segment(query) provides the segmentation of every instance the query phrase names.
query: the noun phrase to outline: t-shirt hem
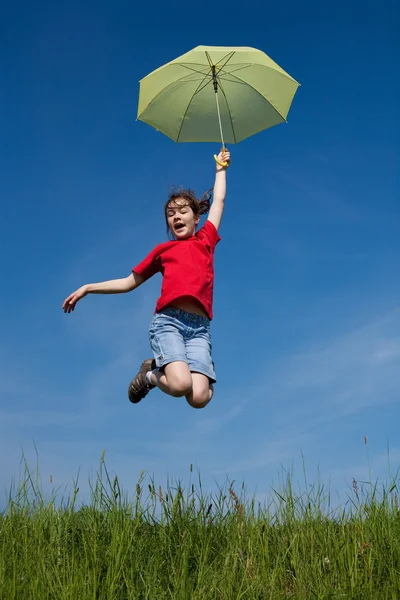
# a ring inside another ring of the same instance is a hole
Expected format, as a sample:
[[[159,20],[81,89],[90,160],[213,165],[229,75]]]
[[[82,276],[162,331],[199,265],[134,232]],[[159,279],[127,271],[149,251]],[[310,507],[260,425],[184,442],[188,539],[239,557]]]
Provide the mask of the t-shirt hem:
[[[180,295],[167,298],[160,298],[157,302],[154,314],[158,312],[167,306],[172,302],[178,298],[182,296],[181,293]],[[201,305],[210,320],[212,320],[213,314],[212,309],[205,306],[201,299],[194,294],[188,292],[183,295],[190,296],[197,300]]]

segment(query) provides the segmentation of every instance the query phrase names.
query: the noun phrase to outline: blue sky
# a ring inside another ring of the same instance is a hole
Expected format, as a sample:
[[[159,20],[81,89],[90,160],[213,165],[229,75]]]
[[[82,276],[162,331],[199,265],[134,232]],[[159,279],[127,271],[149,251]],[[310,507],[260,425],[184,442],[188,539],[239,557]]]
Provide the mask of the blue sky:
[[[37,448],[43,485],[69,483],[80,469],[82,500],[88,492],[87,478],[97,469],[103,449],[110,471],[117,474],[129,493],[143,469],[162,484],[167,477],[187,479],[190,464],[200,471],[204,487],[213,489],[227,478],[245,482],[249,493],[264,499],[282,467],[301,473],[302,455],[311,481],[318,470],[335,493],[346,490],[353,479],[388,477],[387,449],[394,472],[400,461],[399,418],[400,361],[399,204],[399,82],[397,72],[399,10],[393,2],[340,4],[322,6],[318,3],[255,4],[248,14],[235,2],[219,12],[215,3],[188,5],[157,3],[134,10],[132,2],[15,3],[2,8],[0,47],[0,220],[2,288],[0,320],[0,489],[8,489],[12,478],[17,477],[22,451],[34,467]],[[149,356],[147,330],[162,283],[158,275],[130,295],[87,297],[70,316],[60,310],[64,298],[83,283],[123,277],[157,244],[166,239],[162,207],[171,184],[191,186],[201,193],[213,184],[215,144],[176,144],[140,121],[135,123],[139,80],[155,68],[200,44],[252,46],[264,51],[301,83],[286,123],[232,146],[226,208],[215,259],[216,277],[212,332],[218,382],[213,402],[201,412],[155,390],[140,405],[132,406],[127,399],[127,386],[143,358]]]

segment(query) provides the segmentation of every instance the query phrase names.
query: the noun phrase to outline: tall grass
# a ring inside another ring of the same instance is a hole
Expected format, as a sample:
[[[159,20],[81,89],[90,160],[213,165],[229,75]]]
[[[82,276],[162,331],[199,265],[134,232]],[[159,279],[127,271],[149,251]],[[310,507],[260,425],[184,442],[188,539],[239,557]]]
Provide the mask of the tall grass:
[[[91,486],[90,504],[78,506],[79,489],[76,481],[69,495],[58,500],[56,491],[50,498],[44,498],[39,482],[38,472],[31,473],[26,465],[21,481],[11,489],[6,509],[0,515],[0,598],[6,600],[147,600],[270,599],[327,600],[346,599],[373,600],[400,600],[400,515],[395,481],[387,488],[371,484],[362,490],[354,480],[350,500],[346,507],[330,510],[330,493],[317,483],[308,493],[295,493],[290,475],[279,490],[272,490],[270,503],[262,507],[246,497],[244,488],[235,491],[234,482],[226,484],[215,494],[203,492],[200,480],[184,490],[179,483],[163,489],[152,480],[147,484],[142,473],[131,499],[122,491],[117,478],[111,478],[102,457],[99,471]]]

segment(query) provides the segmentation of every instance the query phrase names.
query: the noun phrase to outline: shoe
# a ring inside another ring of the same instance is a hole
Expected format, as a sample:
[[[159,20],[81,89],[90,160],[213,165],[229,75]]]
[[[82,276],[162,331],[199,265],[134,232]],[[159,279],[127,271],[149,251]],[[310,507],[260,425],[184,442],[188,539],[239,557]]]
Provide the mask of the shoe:
[[[139,371],[139,373],[143,373],[147,374],[148,371],[152,371],[156,369],[158,369],[157,368],[155,360],[150,358],[143,361]],[[157,386],[152,384],[148,384],[150,388],[151,389],[152,389]]]
[[[141,401],[148,393],[152,389],[157,386],[147,383],[146,376],[147,372],[156,368],[155,359],[146,359],[142,364],[136,377],[132,380],[128,388],[128,394],[129,400],[133,403],[137,403]]]

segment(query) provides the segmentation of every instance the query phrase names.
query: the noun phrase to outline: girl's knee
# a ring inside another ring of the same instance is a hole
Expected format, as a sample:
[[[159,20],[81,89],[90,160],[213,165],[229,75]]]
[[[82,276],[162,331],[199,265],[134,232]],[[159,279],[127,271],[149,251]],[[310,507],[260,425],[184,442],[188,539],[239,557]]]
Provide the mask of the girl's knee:
[[[168,393],[174,397],[180,397],[185,396],[191,392],[193,384],[192,377],[188,365],[182,361],[179,361],[168,364],[165,368],[164,372],[167,382],[169,392]]]
[[[206,407],[210,400],[202,401],[191,400],[187,400],[189,405],[193,408],[197,409],[201,409]]]
[[[192,408],[199,409],[204,408],[211,400],[213,394],[211,389],[205,392],[201,393],[194,393],[188,398],[186,398],[188,403]]]
[[[183,377],[172,380],[174,381],[168,381],[168,385],[170,390],[170,394],[175,397],[180,397],[188,395],[192,389],[192,382],[191,377]]]

